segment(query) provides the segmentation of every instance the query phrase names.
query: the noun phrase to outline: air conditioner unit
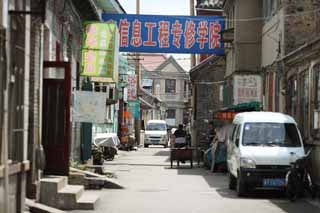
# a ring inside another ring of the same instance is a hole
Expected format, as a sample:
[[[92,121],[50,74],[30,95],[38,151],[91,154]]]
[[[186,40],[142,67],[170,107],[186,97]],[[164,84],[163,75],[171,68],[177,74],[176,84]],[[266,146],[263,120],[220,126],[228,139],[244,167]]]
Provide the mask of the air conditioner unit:
[[[0,29],[3,28],[7,28],[7,24],[8,10],[8,0],[2,0],[0,3]]]

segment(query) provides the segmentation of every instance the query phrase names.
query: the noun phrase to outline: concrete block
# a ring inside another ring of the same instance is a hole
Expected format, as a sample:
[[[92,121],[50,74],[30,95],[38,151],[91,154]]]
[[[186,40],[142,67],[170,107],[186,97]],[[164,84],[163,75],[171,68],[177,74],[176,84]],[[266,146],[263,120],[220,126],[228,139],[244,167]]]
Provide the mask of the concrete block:
[[[77,209],[86,210],[94,210],[99,200],[99,196],[98,195],[90,194],[83,194],[77,202]]]
[[[57,198],[56,196],[57,207],[64,210],[68,210],[77,209],[77,201],[82,195],[84,191],[84,187],[83,186],[73,185],[68,185],[58,191]]]
[[[67,182],[67,177],[58,177],[54,176],[56,177],[47,177],[40,180],[40,203],[50,206],[55,206],[55,205],[57,201],[57,195],[58,191],[66,186]]]
[[[37,203],[36,202],[32,200],[26,199],[26,204],[29,208],[30,212],[35,213],[65,213],[64,211],[51,207],[47,206],[43,204]]]
[[[73,185],[85,185],[86,183],[85,179],[85,175],[80,173],[74,172],[70,172],[68,180],[68,184]]]

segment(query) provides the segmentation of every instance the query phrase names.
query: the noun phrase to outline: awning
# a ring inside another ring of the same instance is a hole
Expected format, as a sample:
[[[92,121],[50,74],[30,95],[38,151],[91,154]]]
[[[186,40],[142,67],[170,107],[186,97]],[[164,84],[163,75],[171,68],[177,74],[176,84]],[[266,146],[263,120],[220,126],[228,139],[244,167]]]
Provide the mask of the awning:
[[[247,103],[243,103],[224,108],[220,110],[214,114],[214,119],[227,121],[233,120],[233,119],[237,113],[249,111],[260,111],[262,108],[262,104],[259,102],[249,102]]]
[[[146,109],[153,109],[154,107],[149,103],[142,98],[140,96],[139,99],[141,106],[140,104],[141,108]]]
[[[247,103],[242,103],[228,107],[228,110],[231,110],[236,112],[247,111],[260,111],[262,107],[262,104],[259,102],[249,102]]]

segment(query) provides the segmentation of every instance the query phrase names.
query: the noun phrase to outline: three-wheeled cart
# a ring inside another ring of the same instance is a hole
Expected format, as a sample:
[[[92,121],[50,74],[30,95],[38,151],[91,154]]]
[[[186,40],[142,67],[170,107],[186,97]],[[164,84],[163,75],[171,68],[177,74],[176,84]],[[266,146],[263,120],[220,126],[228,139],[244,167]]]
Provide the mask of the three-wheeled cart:
[[[177,161],[177,167],[181,166],[180,165],[180,162],[186,161],[190,161],[190,165],[192,169],[193,167],[193,148],[188,147],[185,147],[181,148],[171,148],[170,155],[171,169],[173,166],[173,161]]]

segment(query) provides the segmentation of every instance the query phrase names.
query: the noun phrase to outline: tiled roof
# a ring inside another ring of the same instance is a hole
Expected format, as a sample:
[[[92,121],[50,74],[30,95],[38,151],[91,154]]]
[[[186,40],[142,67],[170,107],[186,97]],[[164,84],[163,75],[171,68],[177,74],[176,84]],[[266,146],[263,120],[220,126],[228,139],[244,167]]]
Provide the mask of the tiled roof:
[[[222,9],[224,0],[197,0],[197,3],[196,8],[215,9]]]
[[[140,56],[141,59],[140,62],[144,67],[145,69],[149,71],[153,71],[161,64],[167,60],[166,56],[163,54],[151,54],[141,53]]]

